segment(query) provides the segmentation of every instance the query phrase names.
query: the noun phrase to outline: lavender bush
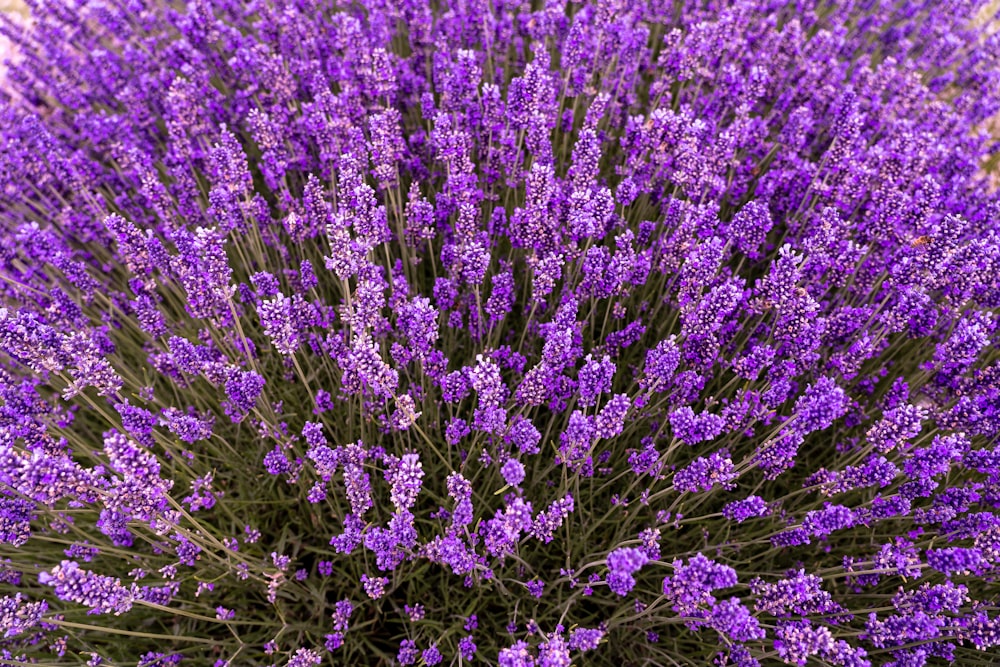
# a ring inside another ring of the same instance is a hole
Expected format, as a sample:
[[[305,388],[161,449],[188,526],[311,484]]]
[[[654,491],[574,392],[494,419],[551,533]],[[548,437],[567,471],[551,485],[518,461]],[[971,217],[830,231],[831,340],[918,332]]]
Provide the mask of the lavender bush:
[[[1000,642],[1000,328],[1000,206],[978,171],[995,147],[981,128],[1000,107],[1000,39],[972,29],[975,2],[547,1],[543,2],[35,0],[31,26],[3,25],[16,47],[0,116],[0,398],[0,663],[97,666],[534,665],[988,665]]]

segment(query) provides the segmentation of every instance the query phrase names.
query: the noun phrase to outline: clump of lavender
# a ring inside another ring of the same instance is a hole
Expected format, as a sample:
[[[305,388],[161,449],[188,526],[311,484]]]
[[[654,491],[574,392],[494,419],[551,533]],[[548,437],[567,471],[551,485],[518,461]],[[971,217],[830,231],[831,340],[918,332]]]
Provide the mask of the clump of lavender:
[[[869,665],[980,664],[1000,643],[1000,330],[1000,203],[978,171],[993,147],[983,125],[1000,107],[1000,38],[973,30],[969,3],[669,3],[653,1],[441,3],[36,0],[31,26],[3,25],[15,45],[0,117],[0,662],[97,665],[503,665]]]

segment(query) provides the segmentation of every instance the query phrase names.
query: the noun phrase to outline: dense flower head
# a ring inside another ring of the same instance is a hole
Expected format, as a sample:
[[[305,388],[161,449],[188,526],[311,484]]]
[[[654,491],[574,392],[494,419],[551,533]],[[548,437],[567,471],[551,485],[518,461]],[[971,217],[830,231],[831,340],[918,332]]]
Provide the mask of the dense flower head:
[[[21,594],[16,594],[12,597],[6,596],[0,599],[0,625],[4,630],[4,639],[24,633],[36,626],[49,607],[44,600],[29,603]]]
[[[571,664],[864,665],[980,664],[1000,643],[1000,453],[1000,198],[995,189],[995,118],[1000,110],[1000,50],[991,3],[847,3],[550,1],[539,3],[117,1],[34,1],[31,20],[1,22],[12,45],[0,90],[0,538],[0,662],[145,665],[496,664],[506,667],[566,667]]]
[[[617,549],[608,555],[607,564],[609,571],[607,579],[608,587],[619,596],[625,596],[635,585],[633,574],[649,561],[649,557],[641,550],[627,547]]]
[[[77,562],[64,560],[50,571],[40,573],[38,579],[40,584],[52,586],[57,597],[63,600],[75,602],[89,608],[88,613],[97,614],[111,613],[120,614],[127,612],[132,607],[135,597],[135,593],[122,585],[120,580],[80,568]]]
[[[713,561],[700,553],[685,563],[680,560],[673,561],[674,574],[663,579],[662,586],[663,595],[673,603],[675,610],[684,615],[697,615],[701,607],[714,604],[716,599],[713,593],[717,590],[731,587],[737,584],[737,573],[733,568]]]

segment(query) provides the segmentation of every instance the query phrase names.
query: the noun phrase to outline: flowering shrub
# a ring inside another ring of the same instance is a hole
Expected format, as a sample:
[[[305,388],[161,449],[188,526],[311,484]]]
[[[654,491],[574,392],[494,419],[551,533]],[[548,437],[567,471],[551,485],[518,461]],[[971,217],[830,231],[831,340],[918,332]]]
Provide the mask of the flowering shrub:
[[[38,0],[31,29],[5,26],[16,47],[0,119],[0,291],[0,618],[2,663],[110,665],[464,665],[869,665],[980,664],[1000,642],[1000,329],[1000,209],[977,172],[992,147],[980,126],[1000,108],[1000,39],[974,32],[966,3],[664,2],[410,2]]]

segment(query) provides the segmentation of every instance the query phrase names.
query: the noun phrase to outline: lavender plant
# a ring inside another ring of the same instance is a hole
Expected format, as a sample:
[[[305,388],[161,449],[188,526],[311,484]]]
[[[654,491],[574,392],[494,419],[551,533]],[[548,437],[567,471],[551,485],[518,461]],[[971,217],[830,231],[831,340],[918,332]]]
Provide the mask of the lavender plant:
[[[1000,108],[1000,39],[972,29],[975,2],[547,1],[543,2],[34,0],[31,26],[3,24],[15,47],[0,113],[0,665],[501,665],[880,665],[991,664],[1000,643],[1000,330],[1000,203],[978,171],[996,147],[981,128]]]

